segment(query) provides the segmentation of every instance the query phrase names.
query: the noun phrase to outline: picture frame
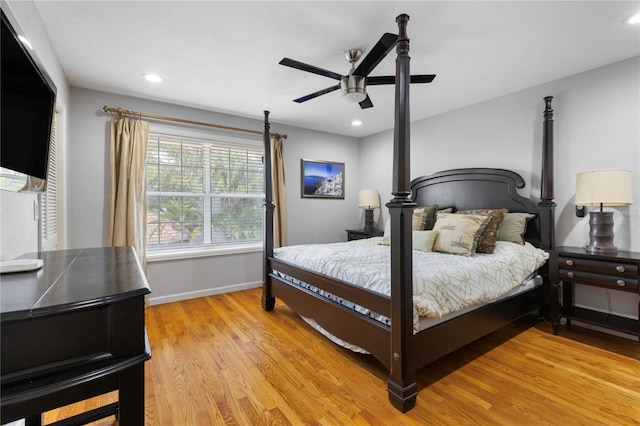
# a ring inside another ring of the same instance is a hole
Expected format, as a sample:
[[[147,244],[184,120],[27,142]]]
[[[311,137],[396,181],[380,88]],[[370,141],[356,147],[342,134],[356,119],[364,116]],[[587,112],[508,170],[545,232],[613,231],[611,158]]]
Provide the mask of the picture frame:
[[[345,189],[345,164],[338,162],[301,159],[301,198],[344,199]]]

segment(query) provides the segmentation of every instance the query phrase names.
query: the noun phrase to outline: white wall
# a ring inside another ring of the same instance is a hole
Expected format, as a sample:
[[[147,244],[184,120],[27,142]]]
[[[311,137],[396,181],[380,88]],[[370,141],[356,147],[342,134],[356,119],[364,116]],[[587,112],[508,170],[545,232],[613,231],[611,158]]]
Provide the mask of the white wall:
[[[70,107],[70,129],[68,210],[69,214],[68,247],[73,248],[103,246],[107,240],[109,155],[110,133],[109,128],[110,116],[102,111],[102,106],[119,107],[124,109],[262,131],[262,120],[234,116],[113,94],[72,87]],[[285,169],[288,187],[288,230],[290,243],[345,241],[347,228],[357,227],[360,213],[357,207],[358,177],[358,144],[356,139],[277,124],[277,110],[270,115],[272,131],[289,135],[285,142]],[[149,263],[149,280],[153,292],[149,299],[152,304],[240,289],[260,285],[262,281],[262,252],[247,253],[166,261],[154,261]],[[300,158],[339,161],[346,163],[346,200],[300,199]],[[262,140],[260,135],[241,134],[247,137]]]
[[[66,109],[69,97],[69,88],[53,47],[45,30],[37,10],[32,2],[9,1],[1,0],[0,6],[16,31],[20,32],[28,38],[35,49],[30,53],[53,81],[57,89],[56,108],[62,116],[62,120],[58,134],[58,154],[61,164],[65,161],[64,157],[66,150]],[[38,222],[34,217],[34,204],[37,200],[37,196],[33,194],[14,193],[0,190],[0,227],[2,231],[0,237],[0,261],[12,259],[26,252],[38,251]],[[64,173],[60,168],[61,172],[59,178],[60,192],[65,193],[63,185],[66,181]],[[65,235],[59,235],[63,245]]]
[[[521,174],[527,185],[522,194],[539,197],[540,185],[543,97],[552,94],[555,114],[555,161],[556,245],[582,246],[588,243],[588,217],[578,219],[574,213],[575,180],[577,172],[594,169],[617,168],[632,170],[633,188],[635,205],[610,209],[615,212],[615,244],[621,250],[640,251],[640,56],[631,59],[450,112],[414,123],[411,130],[411,176],[415,177],[441,170],[466,167],[493,167],[511,169]],[[387,131],[360,140],[361,156],[360,181],[362,185],[379,188],[383,201],[391,198],[392,154],[392,131]],[[608,306],[606,289],[579,288],[575,303],[638,318],[638,294],[611,292],[612,306]],[[376,167],[364,167],[372,163]]]

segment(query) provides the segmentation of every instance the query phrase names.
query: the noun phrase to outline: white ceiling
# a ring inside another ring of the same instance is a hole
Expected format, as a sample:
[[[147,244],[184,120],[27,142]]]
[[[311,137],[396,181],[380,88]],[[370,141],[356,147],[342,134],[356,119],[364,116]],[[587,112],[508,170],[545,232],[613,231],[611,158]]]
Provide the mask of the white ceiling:
[[[278,65],[284,56],[344,75],[350,68],[343,51],[358,47],[366,53],[385,32],[397,33],[396,16],[406,12],[410,17],[408,28],[412,74],[438,74],[433,84],[411,85],[411,119],[416,120],[640,55],[640,25],[623,24],[624,19],[640,10],[639,1],[342,1],[223,1],[35,1],[70,85],[262,119],[262,110],[271,110],[271,122],[359,137],[392,128],[394,86],[372,86],[367,89],[375,107],[365,110],[341,100],[339,90],[298,105],[291,100],[335,84],[336,80]],[[369,75],[395,75],[395,50]],[[158,72],[165,80],[159,85],[143,81],[141,73]],[[349,124],[359,118],[364,124],[357,128]]]

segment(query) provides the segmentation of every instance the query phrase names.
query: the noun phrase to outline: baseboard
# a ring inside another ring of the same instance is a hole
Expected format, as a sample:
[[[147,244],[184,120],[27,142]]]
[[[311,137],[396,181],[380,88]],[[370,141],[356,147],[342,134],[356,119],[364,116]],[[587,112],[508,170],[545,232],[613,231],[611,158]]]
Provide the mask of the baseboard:
[[[151,306],[197,298],[213,295],[245,290],[256,288],[263,286],[261,281],[259,282],[254,282],[237,284],[226,286],[206,289],[189,292],[180,293],[164,296],[153,297],[153,292],[149,298],[147,306]]]

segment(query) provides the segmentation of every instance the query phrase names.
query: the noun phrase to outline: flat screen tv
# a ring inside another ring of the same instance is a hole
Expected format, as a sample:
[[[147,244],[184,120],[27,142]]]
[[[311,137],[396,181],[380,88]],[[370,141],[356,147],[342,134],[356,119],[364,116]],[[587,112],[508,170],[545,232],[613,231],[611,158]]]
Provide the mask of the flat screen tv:
[[[0,124],[1,132],[0,166],[41,179],[46,179],[48,166],[49,148],[55,104],[56,88],[49,77],[38,65],[25,46],[19,40],[16,32],[2,11],[1,48],[1,92],[0,96],[1,110]]]

